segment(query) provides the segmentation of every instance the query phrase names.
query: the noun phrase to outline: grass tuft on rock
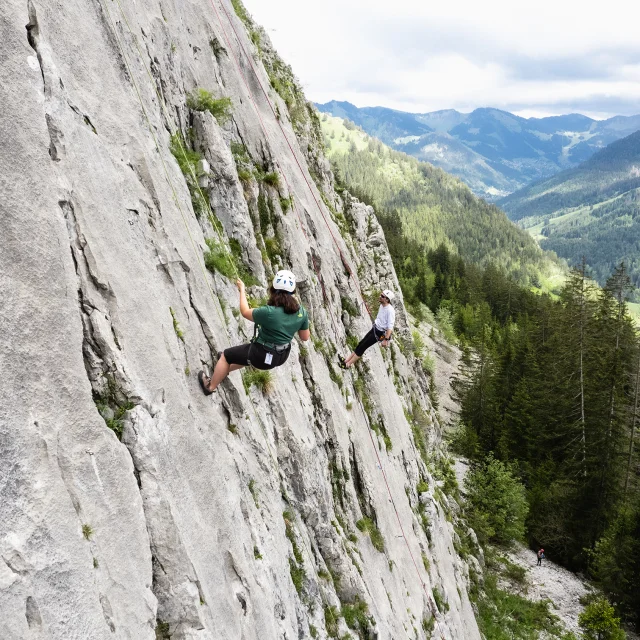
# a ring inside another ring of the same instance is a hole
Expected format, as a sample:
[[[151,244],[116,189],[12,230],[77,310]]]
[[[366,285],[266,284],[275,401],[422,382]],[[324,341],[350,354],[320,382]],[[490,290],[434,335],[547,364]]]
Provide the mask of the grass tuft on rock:
[[[383,553],[385,549],[384,537],[374,522],[371,518],[365,517],[360,520],[356,523],[356,527],[362,532],[368,534],[375,549],[380,552]]]
[[[212,238],[205,238],[208,249],[204,255],[205,266],[209,271],[213,273],[217,272],[230,279],[236,277],[235,267],[231,253],[225,249],[224,245],[216,239]]]
[[[218,238],[205,238],[208,249],[204,254],[205,267],[212,273],[218,273],[230,279],[235,279],[239,277],[248,286],[259,284],[257,279],[251,273],[242,260],[242,248],[239,242],[234,238],[229,238],[229,249]]]
[[[280,197],[280,202],[281,208],[283,213],[286,214],[291,207],[292,209],[293,203],[293,196],[287,197],[289,198]]]
[[[280,184],[280,178],[277,172],[268,172],[263,177],[263,182],[266,184],[275,188],[278,188]]]
[[[290,572],[291,578],[295,588],[299,596],[302,592],[304,584],[304,580],[306,576],[304,568],[300,565],[297,564],[293,558],[289,558]]]
[[[124,428],[124,417],[127,412],[135,407],[135,404],[129,400],[123,390],[119,388],[118,384],[112,375],[107,375],[107,380],[106,389],[102,392],[98,392],[94,391],[94,400],[97,409],[107,426],[115,433],[120,441],[122,437]]]
[[[232,102],[230,98],[226,97],[215,99],[209,91],[200,88],[187,96],[187,106],[194,111],[211,113],[221,124],[227,121],[231,116]]]
[[[195,216],[199,218],[207,211],[209,207],[204,195],[199,186],[197,181],[199,176],[198,164],[203,157],[200,153],[189,149],[181,133],[176,131],[171,137],[170,142],[170,150],[185,178],[190,195]]]
[[[255,505],[258,510],[260,507],[258,497],[258,491],[257,484],[253,478],[249,481],[248,486],[249,490],[251,494]]]
[[[335,606],[324,604],[324,614],[325,626],[329,638],[338,638],[340,614]]]
[[[449,604],[445,600],[443,595],[437,586],[432,589],[432,594],[438,610],[439,612],[444,613],[449,610]]]
[[[423,479],[421,479],[418,483],[416,489],[418,494],[424,493],[428,491],[429,489],[429,485],[427,481]]]
[[[155,630],[156,634],[156,640],[171,640],[171,634],[170,627],[169,623],[158,620],[157,625]]]
[[[264,395],[270,393],[273,388],[274,382],[272,373],[268,370],[260,370],[251,368],[243,370],[242,375],[243,383],[247,394],[252,386],[256,386]]]
[[[172,317],[174,331],[176,335],[183,343],[185,342],[184,333],[181,329],[179,324],[174,310],[170,307],[169,309]]]
[[[368,614],[368,606],[366,602],[356,599],[355,604],[345,604],[342,606],[341,613],[348,627],[353,630],[358,632],[358,636],[368,638],[369,636],[369,629],[371,620]]]
[[[360,313],[359,309],[353,301],[345,296],[341,296],[341,306],[342,310],[347,312],[351,317],[359,317]],[[357,341],[356,344],[357,347]]]

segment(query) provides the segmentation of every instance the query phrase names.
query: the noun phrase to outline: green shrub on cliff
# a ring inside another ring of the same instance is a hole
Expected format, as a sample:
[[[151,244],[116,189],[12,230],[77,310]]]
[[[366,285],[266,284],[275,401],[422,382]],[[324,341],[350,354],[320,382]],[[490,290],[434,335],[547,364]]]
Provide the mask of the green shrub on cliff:
[[[193,92],[187,96],[187,105],[190,109],[201,112],[209,111],[221,124],[227,121],[231,117],[232,102],[230,98],[226,97],[215,99],[210,92],[201,88]]]

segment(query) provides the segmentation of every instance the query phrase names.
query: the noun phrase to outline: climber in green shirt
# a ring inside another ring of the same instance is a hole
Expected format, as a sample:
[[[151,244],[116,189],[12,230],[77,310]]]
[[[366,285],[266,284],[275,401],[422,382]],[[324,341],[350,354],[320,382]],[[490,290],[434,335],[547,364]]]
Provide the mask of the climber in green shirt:
[[[229,348],[219,354],[219,358],[211,378],[207,378],[204,371],[200,371],[198,378],[205,395],[210,395],[227,376],[231,372],[249,365],[262,370],[272,369],[285,363],[289,356],[291,341],[297,332],[301,340],[305,341],[310,338],[309,321],[307,312],[294,296],[296,285],[295,275],[289,271],[281,270],[275,276],[269,292],[269,299],[267,305],[254,309],[250,308],[247,301],[244,282],[237,280],[240,297],[240,311],[243,317],[255,323],[257,328],[257,334],[251,343]]]

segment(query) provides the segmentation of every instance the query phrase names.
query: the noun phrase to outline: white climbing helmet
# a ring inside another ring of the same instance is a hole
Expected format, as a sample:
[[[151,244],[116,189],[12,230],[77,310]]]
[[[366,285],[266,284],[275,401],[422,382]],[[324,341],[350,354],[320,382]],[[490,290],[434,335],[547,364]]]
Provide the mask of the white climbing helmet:
[[[395,295],[392,290],[387,289],[385,290],[383,290],[382,293],[390,302],[394,300]]]
[[[292,293],[295,291],[296,285],[296,279],[295,275],[291,272],[287,270],[280,270],[275,274],[273,281],[273,288],[277,290],[283,290]]]

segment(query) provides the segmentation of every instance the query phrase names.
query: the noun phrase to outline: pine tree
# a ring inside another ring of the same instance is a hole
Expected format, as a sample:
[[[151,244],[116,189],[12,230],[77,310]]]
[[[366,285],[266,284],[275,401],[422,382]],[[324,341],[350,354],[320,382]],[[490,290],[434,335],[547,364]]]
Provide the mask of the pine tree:
[[[579,617],[579,625],[583,630],[585,640],[625,640],[626,635],[620,627],[620,619],[615,617],[615,610],[606,599],[600,598],[589,604]]]
[[[634,380],[633,383],[634,390],[633,397],[633,402],[631,406],[631,426],[629,432],[629,439],[625,480],[623,492],[623,497],[626,502],[630,486],[631,473],[634,454],[636,433],[637,431],[640,394],[640,347],[639,349],[636,338],[635,352],[636,350],[635,366],[635,370],[632,375]]]
[[[625,265],[621,264],[609,279],[606,286],[601,292],[599,298],[598,318],[601,340],[599,340],[601,369],[600,395],[607,398],[606,413],[601,418],[599,438],[600,445],[594,455],[599,459],[600,473],[598,497],[601,523],[606,511],[611,509],[615,503],[620,486],[620,466],[616,461],[622,451],[624,432],[628,424],[628,418],[631,400],[627,380],[633,365],[631,357],[635,343],[635,336],[632,324],[628,314],[626,303],[631,286]]]
[[[566,446],[572,450],[579,449],[570,456],[579,460],[580,472],[583,478],[587,479],[587,404],[586,397],[588,361],[594,338],[592,324],[595,295],[594,287],[587,278],[585,260],[582,265],[571,271],[561,295],[563,306],[560,320],[562,324],[557,336],[557,349],[566,385],[565,399],[570,400],[572,396],[576,399],[572,414],[566,417],[569,430]]]

